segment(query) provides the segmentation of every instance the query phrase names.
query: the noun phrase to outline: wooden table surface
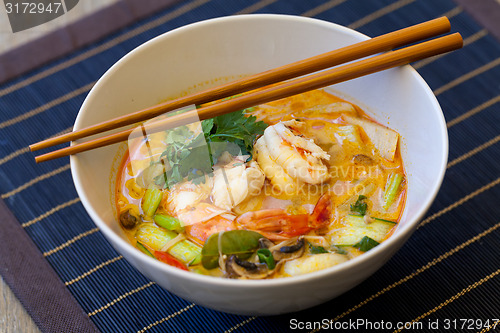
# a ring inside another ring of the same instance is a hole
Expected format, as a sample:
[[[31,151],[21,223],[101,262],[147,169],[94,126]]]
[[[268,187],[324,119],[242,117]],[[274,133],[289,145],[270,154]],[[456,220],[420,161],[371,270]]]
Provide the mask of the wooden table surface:
[[[12,33],[6,13],[0,6],[0,54],[18,46],[22,45],[42,36],[47,33],[66,25],[107,6],[119,0],[82,0],[73,9],[66,14],[54,20],[28,30]],[[35,333],[40,331],[19,301],[0,276],[0,333]]]
[[[17,298],[5,283],[3,279],[0,276],[0,332],[11,333],[16,333],[20,332],[27,333],[36,333],[40,331]]]

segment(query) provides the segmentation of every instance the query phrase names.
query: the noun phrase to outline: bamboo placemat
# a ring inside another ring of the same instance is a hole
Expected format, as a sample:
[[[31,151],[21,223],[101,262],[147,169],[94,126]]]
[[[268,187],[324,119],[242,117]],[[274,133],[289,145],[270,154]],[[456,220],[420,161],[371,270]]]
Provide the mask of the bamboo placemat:
[[[399,331],[397,323],[408,323],[417,332],[458,331],[483,332],[500,331],[500,326],[491,325],[500,313],[500,257],[498,253],[500,246],[500,124],[500,44],[479,22],[452,0],[429,1],[421,0],[335,0],[331,1],[273,0],[257,1],[194,0],[181,2],[89,45],[0,86],[0,193],[6,207],[1,222],[0,255],[1,273],[43,331],[89,331],[96,328],[103,332],[280,332],[293,331],[316,332],[321,324],[328,323],[323,329],[337,329],[341,331],[374,331],[377,327],[355,326],[351,323],[391,324],[384,331]],[[27,148],[29,144],[69,130],[86,95],[98,78],[116,61],[138,45],[164,32],[186,24],[210,18],[242,13],[277,13],[310,16],[348,26],[372,37],[443,15],[450,17],[453,29],[463,35],[466,44],[462,50],[413,64],[433,90],[443,109],[449,130],[450,150],[448,169],[438,196],[418,229],[401,250],[379,271],[359,286],[332,301],[302,312],[273,317],[252,317],[231,315],[210,310],[174,296],[148,280],[127,263],[106,241],[86,214],[73,187],[67,158],[36,165]],[[36,284],[38,274],[53,276],[50,282],[24,288],[28,283]],[[30,270],[19,266],[29,262],[27,256],[35,261],[39,268]],[[41,303],[51,310],[46,313],[39,309]],[[66,320],[66,325],[55,325],[57,320]]]

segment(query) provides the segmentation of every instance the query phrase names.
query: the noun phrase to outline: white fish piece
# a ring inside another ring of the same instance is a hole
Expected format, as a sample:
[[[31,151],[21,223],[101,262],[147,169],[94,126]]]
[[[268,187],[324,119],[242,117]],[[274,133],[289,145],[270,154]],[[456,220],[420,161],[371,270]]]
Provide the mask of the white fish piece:
[[[313,272],[337,265],[342,263],[348,260],[348,256],[335,253],[324,253],[308,256],[302,257],[297,259],[285,262],[283,269],[284,273],[289,276],[295,276]]]

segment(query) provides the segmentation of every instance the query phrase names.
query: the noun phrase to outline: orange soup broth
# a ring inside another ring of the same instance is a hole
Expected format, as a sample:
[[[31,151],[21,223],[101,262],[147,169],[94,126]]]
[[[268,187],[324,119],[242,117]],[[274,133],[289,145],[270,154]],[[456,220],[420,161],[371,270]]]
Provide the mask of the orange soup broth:
[[[294,119],[305,123],[301,131],[305,137],[314,139],[315,143],[331,155],[330,159],[327,163],[330,179],[321,185],[310,185],[302,184],[298,193],[287,194],[277,191],[267,179],[263,188],[259,195],[248,198],[232,209],[237,215],[266,208],[284,208],[289,214],[302,214],[310,211],[323,193],[330,192],[335,209],[329,229],[343,228],[342,219],[350,210],[342,210],[338,207],[346,206],[346,202],[356,194],[356,190],[369,185],[364,180],[368,174],[370,182],[376,190],[368,195],[367,202],[371,217],[378,217],[398,222],[402,214],[406,196],[406,185],[404,180],[400,188],[396,201],[389,211],[380,210],[381,193],[389,173],[394,172],[404,174],[404,169],[399,144],[393,162],[380,157],[364,131],[359,126],[359,136],[364,144],[356,145],[346,141],[340,147],[334,143],[339,139],[335,130],[340,126],[349,125],[344,119],[345,111],[333,112],[328,106],[337,103],[347,103],[346,101],[322,90],[315,90],[247,109],[246,113],[270,125],[283,121]],[[116,207],[118,216],[128,209],[133,209],[142,218],[141,198],[145,190],[135,184],[130,155],[127,151],[122,160],[116,183]],[[352,156],[365,155],[375,159],[372,167],[351,161]],[[366,113],[357,106],[352,104],[353,109],[347,113],[375,122]],[[133,230],[124,230],[132,244],[136,243]],[[161,208],[168,197],[168,190],[164,190]],[[352,256],[357,256],[363,252],[351,249]],[[394,226],[386,238],[390,237],[396,228]]]

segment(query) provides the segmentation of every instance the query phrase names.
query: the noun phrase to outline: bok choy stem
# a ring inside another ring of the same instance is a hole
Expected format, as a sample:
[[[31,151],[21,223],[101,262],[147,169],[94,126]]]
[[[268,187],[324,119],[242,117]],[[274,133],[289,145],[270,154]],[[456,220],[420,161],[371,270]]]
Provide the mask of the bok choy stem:
[[[184,227],[182,222],[178,219],[169,215],[163,214],[155,214],[154,219],[155,223],[161,227],[172,231],[179,232],[179,233],[184,231]]]
[[[159,189],[155,188],[148,188],[146,191],[144,196],[142,200],[142,208],[144,212],[145,215],[149,216],[153,216],[155,213],[162,199],[163,192]]]
[[[139,242],[136,243],[136,249],[137,247],[140,251],[153,258],[155,258],[153,254],[151,254],[151,253],[144,245]]]
[[[398,173],[391,173],[387,181],[383,197],[383,208],[387,210],[392,204],[394,201],[398,192],[398,191],[403,179],[403,175]]]
[[[136,239],[141,243],[156,251],[159,251],[170,241],[179,235],[175,232],[157,227],[151,224],[142,224],[136,232]],[[200,263],[201,259],[201,247],[186,239],[173,244],[167,251],[168,253],[185,264],[192,265]]]

